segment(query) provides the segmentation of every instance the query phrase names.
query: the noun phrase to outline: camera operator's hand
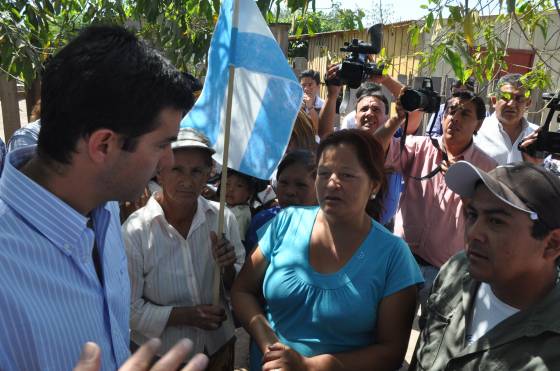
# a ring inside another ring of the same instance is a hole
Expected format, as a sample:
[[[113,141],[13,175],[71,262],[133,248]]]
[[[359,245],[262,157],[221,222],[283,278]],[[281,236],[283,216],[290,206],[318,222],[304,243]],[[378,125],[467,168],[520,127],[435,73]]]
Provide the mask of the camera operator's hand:
[[[330,82],[337,79],[337,75],[339,68],[337,64],[332,64],[328,66],[327,71],[325,75],[325,82],[327,86],[327,92],[328,96],[332,96],[336,98],[338,96],[342,87],[343,86],[330,83],[328,82]]]
[[[527,148],[527,147],[536,142],[538,135],[539,131],[540,133],[541,128],[539,128],[521,140],[519,145],[519,149]],[[539,165],[543,164],[544,160],[544,158],[534,157],[523,151],[522,150],[522,155],[523,161],[529,162],[534,164]]]
[[[342,87],[342,86],[330,83],[328,82],[337,79],[338,66],[336,63],[328,66],[325,76],[325,81],[327,85],[327,96],[318,118],[318,126],[317,133],[321,139],[334,131],[334,126],[336,114],[336,109],[337,99]]]

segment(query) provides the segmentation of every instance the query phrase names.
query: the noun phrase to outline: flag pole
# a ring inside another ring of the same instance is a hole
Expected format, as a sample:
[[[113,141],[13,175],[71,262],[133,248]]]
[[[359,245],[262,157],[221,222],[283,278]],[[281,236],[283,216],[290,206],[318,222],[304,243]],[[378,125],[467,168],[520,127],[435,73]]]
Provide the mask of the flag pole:
[[[217,236],[219,240],[224,234],[224,223],[227,181],[227,169],[229,150],[230,133],[232,110],[233,93],[234,89],[235,66],[230,63],[229,68],[228,92],[227,96],[226,117],[224,131],[223,153],[221,179],[220,186],[220,204],[218,218],[218,227]],[[212,305],[219,305],[220,301],[221,271],[216,262],[216,268],[214,272],[213,280]],[[238,27],[238,16],[239,0],[234,0],[232,23],[232,29]]]

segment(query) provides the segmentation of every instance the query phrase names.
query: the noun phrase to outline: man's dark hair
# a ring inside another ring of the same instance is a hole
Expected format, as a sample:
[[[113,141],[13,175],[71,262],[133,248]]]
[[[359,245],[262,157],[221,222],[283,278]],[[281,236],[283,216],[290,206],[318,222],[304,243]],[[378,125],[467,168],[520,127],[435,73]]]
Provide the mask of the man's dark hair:
[[[458,88],[463,86],[469,91],[474,92],[475,86],[475,81],[474,77],[470,76],[463,84],[460,80],[456,80],[452,83],[450,91],[451,89],[451,92],[454,88]]]
[[[376,97],[384,103],[385,109],[385,115],[389,114],[389,103],[387,97],[383,93],[380,85],[372,82],[368,82],[361,85],[356,92],[356,108],[357,110],[357,105],[363,98],[368,97]]]
[[[494,91],[497,95],[500,91],[501,87],[505,85],[511,85],[514,87],[518,88],[522,87],[521,79],[522,75],[518,73],[513,73],[511,74],[507,74],[501,77],[498,81],[495,87]]]
[[[305,70],[300,74],[299,78],[300,82],[303,78],[307,77],[313,79],[316,83],[318,86],[320,83],[320,77],[319,72],[316,71],[311,69],[307,69],[309,70]]]
[[[192,91],[180,72],[157,52],[124,28],[115,26],[93,26],[85,29],[54,56],[48,63],[42,78],[41,101],[41,129],[38,141],[38,151],[39,155],[61,163],[70,163],[72,154],[79,139],[86,137],[95,131],[102,128],[110,129],[124,137],[123,150],[134,151],[138,137],[154,130],[159,124],[157,116],[165,108],[184,110],[191,109],[193,102]]]
[[[481,97],[472,92],[468,91],[459,91],[461,92],[456,92],[452,94],[450,98],[448,98],[445,104],[445,111],[449,103],[452,98],[459,98],[460,100],[464,100],[472,102],[475,106],[476,112],[476,116],[478,120],[483,120],[486,116],[486,109],[484,101]]]

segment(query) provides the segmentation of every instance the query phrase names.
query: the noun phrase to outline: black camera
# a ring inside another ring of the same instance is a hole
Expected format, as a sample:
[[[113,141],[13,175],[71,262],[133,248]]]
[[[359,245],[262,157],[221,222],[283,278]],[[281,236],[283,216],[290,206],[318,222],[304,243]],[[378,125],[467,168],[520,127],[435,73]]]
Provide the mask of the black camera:
[[[424,78],[422,84],[422,88],[417,90],[413,89],[406,90],[400,98],[400,102],[405,110],[410,112],[419,109],[427,113],[435,113],[439,111],[441,99],[440,95],[434,91],[431,78]]]
[[[547,107],[549,110],[545,123],[537,135],[537,140],[533,143],[524,148],[520,147],[521,143],[519,144],[518,149],[533,157],[542,158],[546,157],[549,154],[560,154],[560,133],[552,132],[549,131],[550,123],[554,115],[554,113],[560,110],[559,101],[560,103],[560,92],[555,95],[551,93],[543,93],[542,98],[548,102]],[[557,120],[560,120],[559,116]]]
[[[362,82],[367,80],[374,75],[382,75],[384,66],[368,62],[367,55],[380,53],[382,39],[382,24],[377,24],[367,29],[370,36],[371,44],[362,41],[354,38],[350,43],[344,42],[345,47],[339,50],[350,53],[338,66],[337,78],[326,81],[327,85],[342,85],[344,84],[353,89],[358,88]]]

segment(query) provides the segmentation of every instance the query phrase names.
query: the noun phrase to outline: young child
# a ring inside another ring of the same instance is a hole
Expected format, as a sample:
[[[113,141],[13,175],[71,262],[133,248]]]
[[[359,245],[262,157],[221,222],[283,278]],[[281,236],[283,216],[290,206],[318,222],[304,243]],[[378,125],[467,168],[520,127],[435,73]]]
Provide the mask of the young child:
[[[228,169],[226,192],[226,204],[236,217],[239,227],[239,231],[241,239],[244,240],[245,235],[251,221],[252,212],[249,205],[255,190],[253,178],[249,176],[230,169]]]

